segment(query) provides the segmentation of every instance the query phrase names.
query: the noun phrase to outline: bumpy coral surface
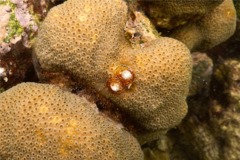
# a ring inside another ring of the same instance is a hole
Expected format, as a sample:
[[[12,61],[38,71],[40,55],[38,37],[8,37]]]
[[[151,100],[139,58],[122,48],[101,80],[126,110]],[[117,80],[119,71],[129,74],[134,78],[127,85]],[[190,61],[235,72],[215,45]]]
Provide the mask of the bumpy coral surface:
[[[236,28],[236,12],[232,0],[217,0],[213,1],[201,0],[190,1],[180,0],[161,1],[139,0],[141,6],[146,13],[152,21],[159,29],[159,30],[164,32],[166,30],[171,33],[168,35],[179,40],[184,43],[188,46],[190,50],[199,51],[203,51],[211,48],[227,40],[231,36],[232,36]]]
[[[181,41],[187,45],[190,49],[194,50],[198,49],[199,50],[204,50],[209,49],[225,41],[231,36],[232,36],[236,28],[236,13],[232,0],[224,0],[221,4],[208,13],[202,18],[198,21],[194,23],[190,23],[185,26],[176,29],[171,36]]]
[[[117,60],[114,65],[118,66],[122,65],[127,66],[135,73],[135,80],[130,89],[118,95],[112,94],[106,90],[101,90],[104,94],[118,104],[134,117],[138,119],[138,122],[148,129],[155,129],[172,127],[180,122],[187,112],[187,105],[185,101],[188,91],[188,87],[190,79],[191,67],[191,58],[188,49],[181,43],[175,40],[168,38],[161,38],[151,42],[146,48],[138,50],[129,50],[122,52],[118,62]]]
[[[95,105],[89,102],[85,99],[64,91],[52,85],[29,83],[23,83],[12,88],[0,95],[0,101],[1,105],[0,110],[0,159],[80,159],[108,160],[113,159],[139,160],[144,158],[139,145],[135,138],[123,129],[120,124],[118,124],[107,118],[99,113]]]
[[[138,123],[147,129],[160,129],[172,127],[179,123],[185,115],[187,111],[187,106],[185,99],[187,95],[191,74],[191,58],[189,51],[185,45],[171,38],[160,38],[147,44],[141,49],[132,49],[124,37],[124,28],[127,17],[127,7],[123,0],[103,0],[99,1],[89,0],[80,1],[76,0],[70,0],[61,5],[57,6],[50,11],[39,32],[38,39],[36,43],[35,52],[43,69],[57,70],[61,70],[72,74],[89,85],[94,88],[100,93],[117,104],[120,108],[133,118]],[[130,72],[130,80],[128,76]]]
[[[195,0],[191,1],[185,0],[170,0],[166,1],[160,0],[161,1],[145,0],[138,0],[146,13],[154,23],[157,27],[169,29],[172,29],[178,26],[184,25],[185,24],[189,21],[194,21],[198,19],[200,19],[200,17],[204,15],[222,2],[224,0],[215,0],[211,1],[207,0]]]

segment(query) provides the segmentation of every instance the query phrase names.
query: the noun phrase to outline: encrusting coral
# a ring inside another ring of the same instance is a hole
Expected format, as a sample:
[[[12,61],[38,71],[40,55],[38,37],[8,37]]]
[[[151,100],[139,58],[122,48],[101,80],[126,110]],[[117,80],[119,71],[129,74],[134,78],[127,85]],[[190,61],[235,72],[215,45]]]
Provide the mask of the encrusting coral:
[[[188,91],[188,87],[190,82],[192,62],[188,48],[180,42],[171,38],[166,38],[162,37],[145,44],[143,48],[139,49],[133,49],[125,38],[124,33],[124,29],[127,18],[127,6],[125,2],[121,0],[102,0],[98,1],[92,0],[85,0],[81,1],[75,0],[68,0],[68,1],[52,9],[41,26],[35,46],[35,52],[36,56],[39,60],[41,67],[46,70],[64,71],[73,75],[78,78],[80,82],[84,82],[98,92],[118,105],[120,109],[126,113],[145,129],[152,130],[167,129],[176,125],[180,122],[187,112],[187,105],[185,101]]]
[[[111,120],[99,112],[95,104],[91,103],[82,97],[79,97],[63,90],[53,85],[30,83],[22,83],[0,94],[0,159],[79,159],[108,160],[112,159],[121,160],[140,160],[144,158],[139,144],[136,139],[123,128],[122,125]]]

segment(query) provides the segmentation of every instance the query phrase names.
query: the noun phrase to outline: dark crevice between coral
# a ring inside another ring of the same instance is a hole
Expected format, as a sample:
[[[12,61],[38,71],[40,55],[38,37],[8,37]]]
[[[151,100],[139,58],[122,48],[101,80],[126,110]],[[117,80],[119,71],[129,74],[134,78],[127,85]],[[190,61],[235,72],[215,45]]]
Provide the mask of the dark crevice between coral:
[[[63,89],[81,97],[85,97],[89,102],[96,104],[96,105],[98,109],[101,113],[102,114],[107,117],[118,123],[121,123],[125,129],[131,133],[136,136],[135,132],[136,133],[138,133],[140,127],[135,125],[136,123],[135,121],[129,118],[128,114],[123,111],[115,104],[110,100],[106,98],[100,94],[94,89],[88,85],[88,84],[85,80],[77,78],[73,75],[69,73],[61,72],[56,72],[52,71],[52,72],[43,70],[35,58],[33,58],[34,60],[34,64],[39,80],[40,83],[45,83],[54,85],[58,86]]]
[[[62,4],[62,3],[66,1],[67,0],[55,0],[54,3],[56,5]]]
[[[72,93],[76,94],[76,95],[85,97],[88,101],[94,103],[97,107],[101,114],[122,125],[124,129],[133,135],[137,139],[142,136],[149,132],[156,132],[155,130],[153,131],[144,129],[144,127],[140,125],[138,121],[132,118],[132,115],[128,115],[130,114],[119,107],[119,106],[104,96],[100,94],[93,88],[88,85],[83,81],[74,79],[76,80],[73,81],[78,82],[82,82],[81,84],[79,83],[73,87]]]
[[[196,116],[197,119],[202,122],[205,122],[209,120],[209,116],[208,113],[210,105],[210,98],[206,96],[207,97],[201,97],[203,96],[195,95],[197,96],[188,97],[187,101],[188,105],[188,113],[185,119],[190,118],[188,117],[193,115]]]
[[[24,77],[23,82],[39,82],[39,80],[35,71],[33,64],[31,64],[27,70],[25,74],[25,79]]]
[[[215,102],[223,104],[228,107],[229,103],[227,100],[226,96],[223,92],[224,88],[223,84],[217,81],[214,75],[211,75],[210,88],[204,88],[196,94],[187,98],[188,108],[188,112],[187,116],[183,119],[182,123],[175,129],[171,129],[168,133],[168,137],[173,141],[173,147],[174,149],[170,151],[175,153],[170,153],[173,159],[175,154],[186,153],[182,156],[189,160],[193,157],[197,160],[205,159],[207,155],[200,152],[204,151],[200,148],[195,148],[202,145],[197,141],[202,141],[203,144],[206,143],[206,145],[213,145],[215,155],[212,156],[220,157],[221,148],[219,148],[220,144],[224,143],[224,140],[218,137],[215,137],[215,132],[213,128],[217,126],[211,126],[212,122],[212,118],[216,117],[217,118],[221,118],[223,110],[222,109],[218,110],[212,107],[216,106]],[[201,136],[201,131],[203,128],[205,131],[206,137]],[[209,137],[212,142],[207,142]],[[175,137],[182,137],[180,139]],[[209,151],[210,154],[213,151]],[[216,71],[214,69],[213,73]]]
[[[201,146],[198,141],[203,141],[202,144],[206,143],[208,145],[212,146],[209,151],[204,151],[209,154],[212,153],[210,156],[221,157],[223,157],[224,151],[224,147],[222,146],[227,146],[229,142],[226,141],[226,135],[221,134],[222,130],[218,125],[218,121],[224,118],[225,115],[231,107],[232,102],[230,101],[228,93],[224,91],[230,90],[229,83],[228,75],[230,71],[227,66],[225,66],[224,62],[229,59],[233,59],[240,60],[240,55],[239,53],[240,49],[240,33],[238,29],[234,35],[230,39],[207,51],[208,55],[212,58],[214,64],[213,73],[210,84],[209,94],[206,94],[206,92],[198,92],[198,94],[187,98],[189,110],[187,115],[182,122],[176,129],[172,129],[168,132],[168,136],[175,142],[173,146],[174,150],[171,152],[187,153],[182,156],[190,160],[193,156],[195,160],[196,159],[204,159],[204,155],[200,148],[194,148],[197,146]],[[198,132],[198,128],[200,132],[202,127],[203,130],[201,134]],[[238,85],[238,81],[235,81],[236,85]],[[204,132],[207,135],[204,138]],[[174,153],[170,153],[174,157]],[[174,137],[181,137],[180,139]],[[238,28],[240,27],[238,24]]]
[[[227,96],[227,93],[223,92],[225,91],[225,87],[222,82],[219,81],[216,77],[216,75],[212,75],[210,89],[210,96],[212,100],[217,100],[221,105],[226,107],[229,106],[230,101],[229,103]],[[221,64],[216,64],[213,69],[215,74],[216,74],[216,70],[218,69]],[[227,82],[227,79],[223,79],[227,77],[221,77],[223,78],[222,80],[226,82]],[[225,73],[221,73],[219,74],[223,74]]]
[[[212,78],[210,91],[210,95],[212,99],[216,99],[222,106],[229,106],[230,103],[228,99],[227,93],[223,92],[226,90],[226,86],[224,86],[223,82],[229,83],[228,82],[226,75],[227,75],[229,71],[221,68],[226,60],[231,59],[235,59],[239,60],[240,58],[240,53],[239,55],[240,47],[240,34],[239,29],[240,27],[238,22],[236,33],[226,41],[216,46],[208,51],[207,52],[209,56],[213,60],[214,66],[214,71],[215,75],[213,74]],[[218,81],[220,80],[218,79],[216,74],[222,74],[222,81]],[[219,72],[219,68],[222,73],[217,72],[218,70]]]
[[[86,88],[77,93],[77,95],[84,96],[90,101],[96,103],[97,106],[100,112],[113,120],[118,123],[122,124],[127,131],[128,131],[135,136],[136,136],[136,133],[140,133],[142,127],[135,124],[139,124],[136,121],[128,117],[132,117],[133,116],[129,116],[128,113],[127,113],[119,108],[115,103],[110,100],[106,98],[102,95],[98,93],[93,88],[85,87]],[[86,86],[85,84],[84,86]]]
[[[226,41],[214,47],[208,51],[207,52],[209,56],[213,59],[215,65],[216,64],[222,63],[222,60],[228,59],[231,58],[235,58],[240,59],[240,53],[239,55],[240,47],[240,24],[238,21],[237,25],[236,30],[233,36],[232,36]]]
[[[38,80],[35,74],[32,62],[31,51],[31,49],[26,49],[22,51],[24,52],[18,53],[13,50],[13,51],[1,57],[0,62],[0,67],[5,69],[3,70],[5,70],[0,77],[0,87],[5,90],[6,90],[22,82],[26,82],[31,81],[35,82],[38,81]]]

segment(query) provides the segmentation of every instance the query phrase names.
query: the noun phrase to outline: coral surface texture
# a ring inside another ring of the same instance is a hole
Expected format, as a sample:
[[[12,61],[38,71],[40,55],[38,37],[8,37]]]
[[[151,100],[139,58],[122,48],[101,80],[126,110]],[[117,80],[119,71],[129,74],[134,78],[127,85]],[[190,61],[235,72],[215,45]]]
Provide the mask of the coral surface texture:
[[[96,107],[96,105],[89,102],[84,98],[63,91],[57,87],[52,85],[31,83],[23,83],[5,92],[0,95],[0,101],[1,105],[0,110],[0,159],[54,159],[58,160],[63,159],[77,159],[108,160],[112,159],[121,160],[139,160],[143,159],[143,155],[137,140],[124,129],[122,125],[118,124],[101,114]]]
[[[188,49],[185,45],[178,41],[170,38],[162,37],[153,41],[140,49],[133,49],[129,44],[124,36],[124,28],[127,17],[127,4],[120,0],[102,0],[98,2],[91,0],[77,1],[79,0],[70,0],[65,3],[52,9],[43,23],[41,27],[35,48],[35,52],[43,69],[50,70],[61,70],[72,74],[87,85],[92,87],[100,93],[117,104],[125,112],[146,129],[156,130],[169,128],[178,124],[186,114],[187,110],[186,98],[191,77],[192,60]],[[128,70],[133,76],[130,83],[120,78],[118,74],[126,73]]]

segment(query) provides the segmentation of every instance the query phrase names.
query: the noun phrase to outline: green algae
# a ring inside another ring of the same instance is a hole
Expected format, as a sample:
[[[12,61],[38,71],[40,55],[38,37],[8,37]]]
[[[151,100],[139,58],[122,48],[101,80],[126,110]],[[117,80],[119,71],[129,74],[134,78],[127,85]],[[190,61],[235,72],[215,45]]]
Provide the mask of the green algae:
[[[24,31],[19,22],[16,18],[15,15],[15,13],[11,13],[9,21],[7,28],[8,28],[8,35],[5,37],[4,42],[9,43],[12,38],[16,36],[20,36],[23,32]]]
[[[0,1],[0,5],[6,5],[10,6],[11,10],[9,21],[8,26],[7,24],[7,28],[8,32],[7,35],[4,39],[3,41],[6,43],[9,43],[12,38],[16,36],[20,36],[23,32],[24,31],[18,20],[16,18],[15,14],[16,4],[15,4],[11,2],[9,1],[11,0],[7,0],[5,1]]]
[[[15,9],[16,8],[16,4],[15,4],[11,2],[9,1],[11,0],[2,0],[1,2],[0,0],[0,5],[8,5],[12,8]]]

